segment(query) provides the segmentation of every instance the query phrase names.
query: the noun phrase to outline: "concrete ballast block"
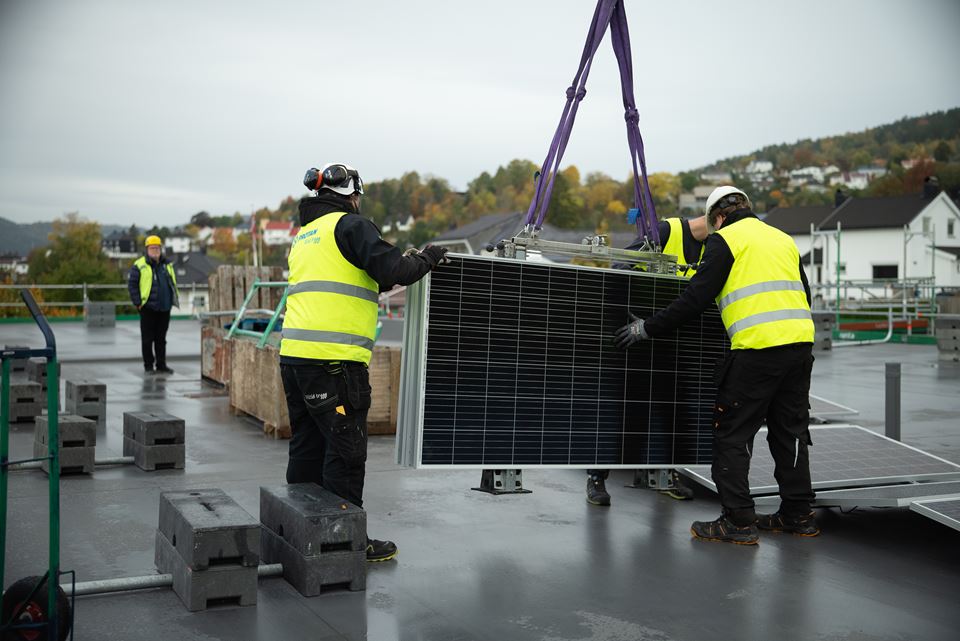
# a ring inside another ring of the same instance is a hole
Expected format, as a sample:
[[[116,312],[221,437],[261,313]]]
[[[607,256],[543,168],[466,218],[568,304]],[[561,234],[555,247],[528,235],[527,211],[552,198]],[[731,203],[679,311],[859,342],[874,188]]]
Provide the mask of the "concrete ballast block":
[[[11,359],[11,372],[21,372],[26,370],[28,360],[25,356],[24,358]],[[4,350],[29,350],[30,346],[4,344]]]
[[[254,566],[247,567],[242,565],[221,565],[202,570],[194,570],[187,565],[172,543],[162,532],[158,531],[156,535],[155,561],[158,572],[172,574],[174,591],[189,611],[199,611],[218,604],[232,604],[244,606],[255,605],[257,600],[258,567]]]
[[[123,456],[133,456],[135,465],[145,471],[153,471],[161,469],[185,469],[185,444],[146,446],[131,439],[125,437],[123,443]]]
[[[77,447],[96,447],[96,431],[97,423],[84,417],[70,414],[59,414],[58,419],[58,428],[59,444],[62,449]],[[45,415],[36,417],[34,434],[36,441],[46,445],[49,427],[49,417]]]
[[[181,444],[185,443],[185,423],[183,419],[161,412],[123,412],[123,427],[124,437],[130,439],[147,446]]]
[[[366,586],[366,551],[344,551],[328,552],[313,556],[304,556],[282,538],[268,529],[264,527],[261,536],[261,556],[264,563],[282,563],[284,579],[293,586],[304,596],[317,596],[325,589],[342,586],[352,591],[363,591]]]
[[[366,547],[366,513],[360,508],[313,483],[302,483],[271,488],[260,487],[260,518],[264,526],[280,536],[303,556],[316,556],[328,551],[363,551]]]
[[[69,474],[73,473],[92,474],[95,466],[95,447],[68,447],[59,449],[60,474]],[[46,443],[40,443],[35,439],[33,449],[34,459],[49,456],[48,448]],[[49,459],[42,459],[40,468],[49,475],[50,463]]]
[[[159,531],[168,539],[191,570],[203,570],[211,566],[232,565],[255,568],[260,562],[260,525],[254,518],[220,489],[199,489],[161,493],[159,515]]]

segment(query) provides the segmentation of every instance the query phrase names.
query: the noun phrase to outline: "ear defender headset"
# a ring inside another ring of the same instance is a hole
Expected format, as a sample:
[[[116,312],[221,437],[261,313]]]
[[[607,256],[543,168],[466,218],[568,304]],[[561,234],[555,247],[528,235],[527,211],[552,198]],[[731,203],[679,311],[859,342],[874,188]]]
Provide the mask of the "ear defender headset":
[[[331,188],[336,191],[351,187],[351,179],[353,180],[352,191],[362,193],[362,182],[357,171],[342,164],[332,164],[321,170],[316,168],[308,169],[302,182],[308,189],[316,191],[323,187]]]

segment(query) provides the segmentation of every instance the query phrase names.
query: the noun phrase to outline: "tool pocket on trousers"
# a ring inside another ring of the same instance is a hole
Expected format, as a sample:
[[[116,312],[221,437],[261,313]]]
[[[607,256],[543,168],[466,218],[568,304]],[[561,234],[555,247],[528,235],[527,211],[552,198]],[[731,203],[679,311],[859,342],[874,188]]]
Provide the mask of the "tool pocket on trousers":
[[[354,466],[364,463],[367,457],[367,436],[365,423],[355,415],[342,415],[337,413],[333,419],[332,432],[334,446],[341,457],[347,465]]]
[[[336,378],[325,376],[319,376],[311,380],[305,385],[301,381],[301,388],[303,399],[311,414],[318,415],[333,411],[341,403],[338,391],[338,382]]]
[[[722,430],[725,425],[735,420],[739,411],[742,406],[742,401],[725,395],[718,395],[714,408],[713,427],[715,431]]]
[[[369,375],[367,367],[361,364],[353,364],[344,368],[344,372],[346,400],[351,409],[357,412],[361,412],[369,409],[371,405],[371,397],[372,389],[369,383]]]

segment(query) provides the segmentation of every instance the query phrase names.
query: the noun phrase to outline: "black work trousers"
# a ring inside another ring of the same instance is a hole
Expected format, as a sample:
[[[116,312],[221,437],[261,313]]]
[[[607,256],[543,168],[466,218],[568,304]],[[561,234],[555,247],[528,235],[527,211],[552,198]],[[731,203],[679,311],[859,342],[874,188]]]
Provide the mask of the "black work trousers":
[[[778,483],[781,500],[781,513],[796,516],[808,513],[814,496],[811,486],[808,445],[812,444],[809,429],[809,388],[813,361],[812,344],[800,343],[758,350],[734,350],[717,367],[715,375],[718,391],[714,414],[714,429],[712,474],[725,512],[736,525],[746,525],[755,521],[754,503],[750,494],[748,475],[755,436],[765,419],[768,427],[767,441],[775,464],[775,477]]]
[[[158,369],[166,367],[166,336],[168,329],[171,315],[171,311],[161,312],[143,306],[140,310],[141,345],[143,362],[146,369],[152,369],[155,363]]]
[[[367,416],[371,400],[371,390],[367,366],[363,363],[346,361],[338,362],[317,361],[315,365],[295,365],[281,364],[281,373],[292,430],[286,479],[289,484],[313,482],[361,508],[367,452]]]

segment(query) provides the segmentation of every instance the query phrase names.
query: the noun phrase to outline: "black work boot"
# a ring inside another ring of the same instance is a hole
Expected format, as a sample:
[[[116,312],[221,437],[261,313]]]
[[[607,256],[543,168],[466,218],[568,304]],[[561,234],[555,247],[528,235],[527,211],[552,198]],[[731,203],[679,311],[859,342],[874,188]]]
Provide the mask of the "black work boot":
[[[673,487],[665,490],[661,490],[661,493],[677,500],[688,500],[693,499],[694,493],[692,489],[682,482],[680,475],[675,470],[671,472]]]
[[[738,526],[731,521],[726,514],[722,514],[716,521],[707,522],[695,521],[691,527],[691,533],[695,538],[712,541],[727,542],[743,545],[757,545],[759,541],[757,526],[753,524],[742,526]]]
[[[366,558],[368,562],[381,562],[390,560],[397,556],[398,550],[396,545],[390,541],[384,541],[372,539],[367,537]]]
[[[144,365],[144,371],[146,375],[151,375],[155,373],[154,365],[150,364],[152,365]]]
[[[611,502],[611,498],[605,487],[605,479],[600,476],[592,475],[588,477],[587,483],[586,494],[587,502],[593,505],[602,506],[609,506]]]
[[[157,373],[162,374],[173,375],[174,371],[166,365],[157,365]]]
[[[816,523],[813,511],[800,516],[792,516],[783,514],[779,511],[773,514],[759,514],[757,520],[757,526],[761,529],[776,532],[788,532],[799,536],[808,537],[814,537],[820,535],[820,531]]]

